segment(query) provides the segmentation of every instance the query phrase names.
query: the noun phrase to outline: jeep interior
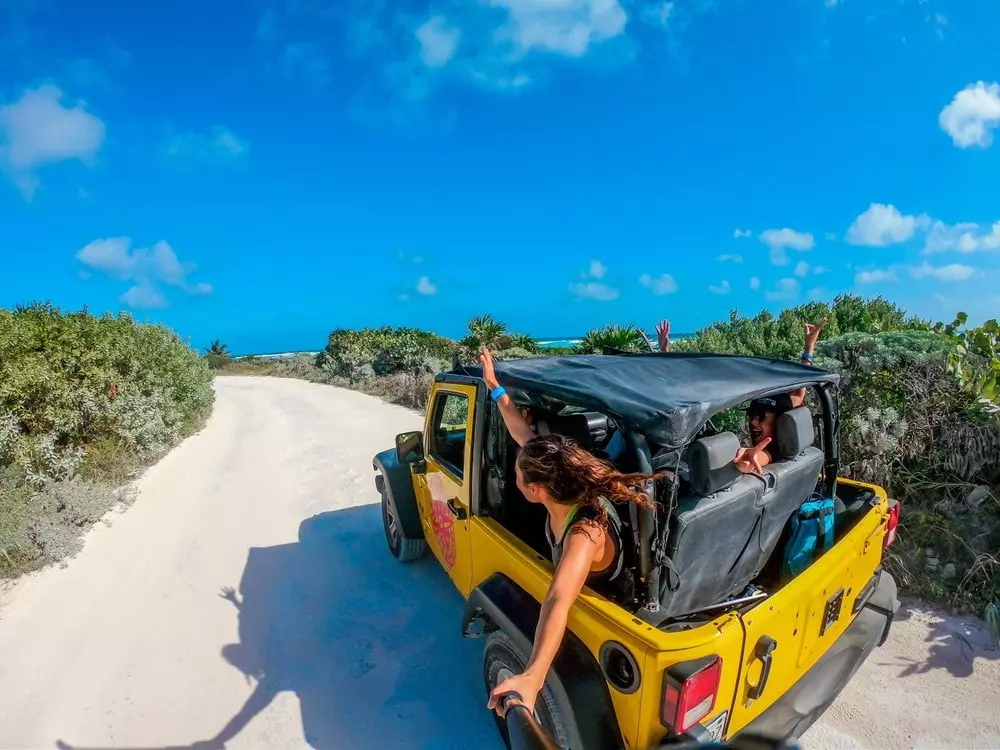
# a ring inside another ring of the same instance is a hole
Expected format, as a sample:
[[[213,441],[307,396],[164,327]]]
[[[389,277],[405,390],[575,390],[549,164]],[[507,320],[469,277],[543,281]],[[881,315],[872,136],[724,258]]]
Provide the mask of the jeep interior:
[[[660,569],[658,623],[667,629],[715,617],[729,601],[738,606],[741,594],[752,585],[772,594],[783,586],[782,559],[791,519],[802,503],[821,490],[820,480],[824,467],[822,420],[805,405],[783,414],[777,421],[774,458],[761,476],[739,473],[733,462],[741,441],[733,431],[718,431],[709,419],[692,442],[680,450],[666,450],[640,439],[634,442],[626,437],[627,429],[610,416],[520,393],[516,401],[531,406],[541,430],[566,435],[600,458],[609,459],[609,444],[619,441],[613,462],[623,472],[669,470],[674,476],[659,480],[654,490],[657,501],[657,524],[663,550]],[[545,512],[543,506],[528,502],[516,486],[515,462],[518,448],[508,434],[498,409],[490,401],[485,436],[484,511],[546,559],[550,553],[544,534]],[[852,486],[837,486],[835,526],[838,539],[869,510],[875,494]],[[639,539],[635,507],[618,506],[626,549],[625,567],[638,582]],[[642,604],[635,600],[617,603],[634,612]]]

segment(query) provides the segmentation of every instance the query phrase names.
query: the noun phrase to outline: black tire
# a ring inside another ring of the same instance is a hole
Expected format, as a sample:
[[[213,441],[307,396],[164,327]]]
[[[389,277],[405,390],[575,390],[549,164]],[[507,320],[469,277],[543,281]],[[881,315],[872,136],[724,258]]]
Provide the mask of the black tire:
[[[406,563],[422,558],[426,551],[426,541],[422,539],[414,539],[406,537],[396,523],[385,490],[381,494],[381,501],[383,524],[386,540],[391,553],[398,561]]]
[[[503,630],[496,630],[487,639],[484,654],[484,677],[487,697],[498,684],[511,675],[521,674],[529,658]],[[569,750],[569,734],[554,695],[547,683],[539,694],[535,708],[535,715],[541,725],[563,750]],[[506,747],[510,750],[509,732],[505,720],[494,712],[494,719]]]

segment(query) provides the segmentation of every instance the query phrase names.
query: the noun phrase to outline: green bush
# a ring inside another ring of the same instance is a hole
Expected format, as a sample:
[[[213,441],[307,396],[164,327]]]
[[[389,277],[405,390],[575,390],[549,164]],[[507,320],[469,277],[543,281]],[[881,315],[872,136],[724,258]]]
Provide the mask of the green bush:
[[[815,323],[825,318],[829,319],[822,335],[823,339],[831,339],[849,333],[877,333],[906,330],[929,330],[929,323],[906,315],[903,310],[879,297],[867,301],[858,296],[845,294],[836,297],[832,306],[819,302],[815,302],[782,311],[777,317],[764,310],[752,318],[740,316],[737,310],[731,311],[729,318],[702,329],[693,337],[676,341],[672,346],[672,351],[708,352],[770,357],[778,359],[796,359],[801,352],[803,344],[803,327],[806,322]]]
[[[209,365],[166,327],[135,324],[129,315],[95,317],[84,311],[66,314],[46,303],[10,310],[0,310],[0,524],[0,555],[7,563],[6,571],[18,568],[10,560],[54,560],[36,541],[43,538],[26,526],[69,524],[74,529],[85,515],[74,515],[65,509],[75,507],[62,496],[81,484],[77,476],[90,480],[118,480],[158,456],[204,424],[214,401]],[[36,511],[52,517],[36,518]]]

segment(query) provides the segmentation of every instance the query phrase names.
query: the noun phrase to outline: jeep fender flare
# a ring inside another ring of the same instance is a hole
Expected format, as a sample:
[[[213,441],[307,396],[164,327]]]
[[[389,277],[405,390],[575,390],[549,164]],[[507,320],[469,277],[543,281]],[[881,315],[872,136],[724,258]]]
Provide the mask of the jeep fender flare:
[[[623,742],[607,683],[595,658],[579,638],[568,629],[546,680],[552,691],[570,734],[570,747],[582,750],[622,750]],[[527,654],[531,654],[533,638],[540,614],[540,604],[522,588],[505,575],[495,573],[473,589],[466,603],[463,618],[463,636],[475,637],[500,628]],[[483,631],[472,630],[477,622],[483,623]]]
[[[392,509],[393,514],[405,537],[412,539],[423,539],[424,535],[413,485],[412,477],[409,465],[398,463],[395,450],[391,449],[377,454],[373,460],[373,468],[378,473],[375,480],[376,486],[384,496]]]

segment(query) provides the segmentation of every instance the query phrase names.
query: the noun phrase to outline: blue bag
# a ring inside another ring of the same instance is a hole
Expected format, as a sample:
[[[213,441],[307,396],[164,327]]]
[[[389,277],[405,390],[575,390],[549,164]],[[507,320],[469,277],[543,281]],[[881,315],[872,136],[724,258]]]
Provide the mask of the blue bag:
[[[785,549],[785,571],[794,577],[811,565],[816,556],[817,550],[822,538],[822,552],[828,551],[834,544],[834,520],[835,504],[832,498],[810,499],[804,503],[791,520],[792,527],[791,534]]]

